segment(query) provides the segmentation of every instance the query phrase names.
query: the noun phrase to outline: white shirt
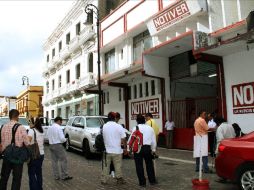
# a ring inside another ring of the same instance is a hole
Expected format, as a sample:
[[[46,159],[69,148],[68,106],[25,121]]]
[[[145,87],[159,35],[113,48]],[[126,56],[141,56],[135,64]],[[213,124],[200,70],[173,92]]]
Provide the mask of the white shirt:
[[[208,127],[212,129],[216,128],[217,124],[215,123],[213,119],[211,119],[208,123]]]
[[[231,124],[229,124],[225,122],[221,124],[217,129],[216,133],[217,145],[216,152],[218,152],[218,147],[220,143],[223,139],[231,138],[235,138],[236,135],[234,129]]]
[[[34,130],[36,134],[36,139],[39,147],[40,155],[44,155],[44,133],[40,133],[37,129],[32,130],[34,129],[29,129],[28,134],[28,136],[32,137],[30,144],[34,144]]]
[[[139,124],[138,127],[139,127],[139,131],[143,134],[143,145],[150,145],[153,152],[154,151],[155,153],[156,149],[156,145],[157,146],[155,134],[153,128],[146,124]],[[132,134],[135,130],[136,132],[136,125],[132,130]],[[130,140],[132,135],[131,135],[128,141]]]
[[[106,150],[107,153],[118,154],[122,154],[123,152],[122,148],[121,147],[121,139],[124,139],[126,136],[125,129],[124,131],[123,127],[115,122],[111,121],[108,121],[107,123],[103,125],[102,133],[103,133],[104,142]]]
[[[67,140],[66,139],[64,135],[63,131],[60,126],[61,125],[59,125],[56,123],[53,124],[53,125],[49,127],[47,133],[49,141],[49,144],[56,144],[63,143]]]
[[[166,130],[174,130],[172,129],[176,126],[175,125],[173,121],[169,122],[171,121],[167,121],[165,125]]]

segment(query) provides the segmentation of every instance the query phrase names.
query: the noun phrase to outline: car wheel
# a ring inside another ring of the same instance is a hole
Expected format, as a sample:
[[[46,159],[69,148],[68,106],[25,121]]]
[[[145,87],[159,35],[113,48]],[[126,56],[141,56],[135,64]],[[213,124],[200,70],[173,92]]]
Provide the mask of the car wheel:
[[[68,135],[66,138],[65,147],[66,151],[70,151],[71,147],[70,149],[70,141]]]
[[[238,180],[238,184],[240,188],[240,189],[245,190],[254,189],[254,165],[247,165],[241,169],[239,175]]]
[[[86,158],[90,158],[91,157],[91,153],[89,143],[87,139],[86,138],[83,142],[83,151],[84,155]]]

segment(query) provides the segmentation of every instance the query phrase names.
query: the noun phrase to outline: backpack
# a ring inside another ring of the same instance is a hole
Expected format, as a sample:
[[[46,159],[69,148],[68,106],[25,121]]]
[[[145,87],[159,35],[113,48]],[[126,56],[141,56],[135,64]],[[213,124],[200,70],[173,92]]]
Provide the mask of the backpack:
[[[26,146],[19,147],[15,145],[15,134],[17,130],[20,125],[20,124],[17,123],[13,126],[12,131],[12,137],[11,144],[8,145],[3,152],[3,159],[7,160],[12,163],[15,164],[22,164],[30,158],[30,153]]]
[[[99,152],[104,152],[106,150],[104,142],[102,130],[101,129],[101,133],[98,134],[95,139],[95,149]]]
[[[139,153],[141,149],[141,148],[143,145],[143,135],[140,131],[138,126],[136,126],[136,131],[133,132],[130,138],[131,138],[128,144],[131,152],[135,153]]]

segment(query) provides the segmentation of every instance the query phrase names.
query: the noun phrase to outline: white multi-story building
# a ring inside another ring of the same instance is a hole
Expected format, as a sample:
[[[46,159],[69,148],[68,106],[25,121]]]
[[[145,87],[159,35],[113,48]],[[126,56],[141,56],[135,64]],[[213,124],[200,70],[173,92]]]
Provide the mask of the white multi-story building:
[[[18,98],[11,96],[0,96],[0,116],[8,116],[9,113],[8,112],[12,109],[16,109],[16,99]]]
[[[94,3],[97,7],[97,1],[88,1],[76,1],[71,9],[61,22],[55,29],[44,44],[43,46],[44,52],[45,67],[43,71],[43,76],[45,80],[44,85],[44,94],[43,98],[44,110],[44,116],[51,118],[58,116],[62,116],[63,118],[67,118],[71,115],[78,114],[87,114],[92,115],[97,113],[97,96],[92,94],[86,94],[85,91],[88,86],[96,84],[97,70],[96,41],[96,25],[87,26],[83,24],[87,20],[87,15],[85,12],[85,6],[89,3]]]
[[[135,116],[139,113],[143,114],[149,112],[153,114],[156,121],[160,126],[160,130],[163,134],[165,120],[171,118],[175,121],[176,127],[174,134],[174,147],[191,149],[193,140],[193,123],[199,111],[215,112],[224,117],[231,123],[236,122],[241,126],[244,132],[252,131],[254,96],[254,78],[252,73],[254,69],[253,59],[254,53],[251,47],[250,33],[247,29],[246,18],[254,6],[254,1],[250,0],[215,0],[130,0],[124,2],[108,16],[101,21],[101,28],[102,78],[102,87],[104,95],[104,114],[111,110],[120,112],[126,125],[131,128],[135,126]],[[93,91],[97,86],[88,88]]]

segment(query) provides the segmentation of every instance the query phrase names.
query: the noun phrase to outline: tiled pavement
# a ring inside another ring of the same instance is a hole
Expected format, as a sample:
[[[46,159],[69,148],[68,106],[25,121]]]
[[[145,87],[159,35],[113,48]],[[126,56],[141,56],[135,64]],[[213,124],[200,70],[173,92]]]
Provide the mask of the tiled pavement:
[[[96,156],[89,160],[83,157],[82,154],[75,151],[67,152],[69,164],[70,174],[74,179],[67,181],[57,181],[52,178],[51,166],[48,146],[45,146],[45,159],[43,164],[44,190],[111,190],[125,190],[129,189],[136,190],[141,189],[137,184],[136,175],[134,165],[134,161],[130,159],[124,159],[123,166],[124,175],[127,183],[124,185],[118,185],[117,186],[113,178],[109,181],[109,185],[104,186],[100,184],[101,163],[99,158]],[[159,184],[155,186],[150,186],[148,185],[146,189],[151,190],[192,190],[192,185],[191,180],[198,177],[198,173],[194,172],[194,164],[182,162],[181,160],[194,161],[192,157],[192,152],[175,150],[159,149],[158,152],[161,158],[156,160],[157,172],[158,180]],[[221,184],[214,181],[217,177],[216,174],[207,174],[203,177],[210,180],[210,189],[215,190],[237,190],[236,186],[230,183],[226,184]],[[24,164],[24,169],[22,183],[22,190],[29,190],[28,183],[27,168]],[[180,159],[180,161],[175,161],[175,159]],[[9,184],[9,190],[10,188],[10,182]]]

